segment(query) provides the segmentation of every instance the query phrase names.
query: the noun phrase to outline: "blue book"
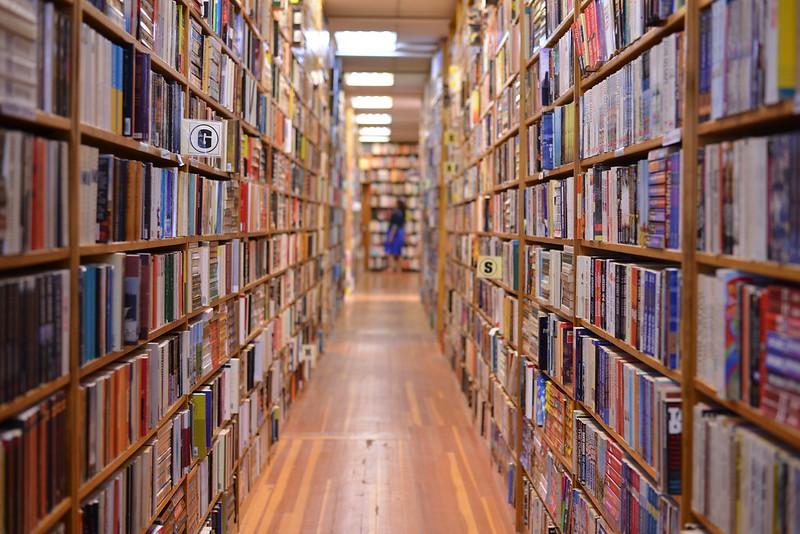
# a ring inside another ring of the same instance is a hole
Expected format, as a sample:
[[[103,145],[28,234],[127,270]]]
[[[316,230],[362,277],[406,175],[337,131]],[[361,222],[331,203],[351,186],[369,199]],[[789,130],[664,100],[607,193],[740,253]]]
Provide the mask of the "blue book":
[[[665,270],[667,282],[669,302],[668,335],[668,340],[666,358],[666,365],[671,369],[680,369],[680,315],[681,311],[680,302],[681,280],[681,270],[673,267]]]
[[[562,165],[562,122],[563,108],[558,107],[554,110],[553,117],[553,132],[552,136],[553,152],[553,166],[556,167]]]
[[[681,191],[680,187],[681,181],[681,150],[670,154],[668,161],[668,179],[669,189],[668,193],[669,197],[670,214],[667,248],[680,249],[680,219]]]
[[[553,112],[546,112],[542,114],[541,152],[542,162],[542,168],[546,170],[554,168],[553,149]]]

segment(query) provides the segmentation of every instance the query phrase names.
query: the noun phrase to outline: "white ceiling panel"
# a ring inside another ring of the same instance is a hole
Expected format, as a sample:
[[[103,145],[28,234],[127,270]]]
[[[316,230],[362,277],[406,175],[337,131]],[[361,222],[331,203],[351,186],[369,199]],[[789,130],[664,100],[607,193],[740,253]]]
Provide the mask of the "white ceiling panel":
[[[422,93],[429,76],[430,59],[447,36],[451,19],[455,9],[455,0],[325,0],[324,8],[331,31],[393,31],[397,33],[398,45],[394,57],[358,57],[350,56],[341,58],[344,72],[391,72],[395,74],[395,85],[391,87],[345,87],[346,95],[387,95],[395,98],[394,107],[390,112],[392,116],[392,142],[416,142],[418,135]]]

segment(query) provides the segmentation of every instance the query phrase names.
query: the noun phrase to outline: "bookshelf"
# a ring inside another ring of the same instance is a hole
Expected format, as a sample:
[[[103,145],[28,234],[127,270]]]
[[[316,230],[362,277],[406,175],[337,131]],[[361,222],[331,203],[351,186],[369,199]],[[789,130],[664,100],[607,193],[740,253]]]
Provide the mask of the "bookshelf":
[[[383,270],[389,267],[388,257],[385,252],[384,247],[389,226],[389,219],[393,209],[401,199],[406,205],[405,242],[402,253],[403,269],[418,271],[420,267],[420,250],[423,218],[417,148],[414,144],[363,144],[358,164],[362,181],[362,219],[366,227],[363,233],[366,267],[370,270]]]
[[[721,19],[749,25],[749,18],[723,3],[704,0],[658,3],[551,0],[533,0],[522,3],[503,1],[482,10],[459,1],[443,58],[445,106],[426,96],[423,115],[441,117],[445,139],[439,180],[445,193],[446,235],[438,254],[445,273],[435,290],[443,293],[441,342],[516,512],[518,531],[538,532],[550,527],[560,532],[628,532],[632,527],[620,513],[631,514],[631,476],[653,492],[659,530],[675,532],[692,522],[711,532],[729,532],[746,527],[792,529],[785,515],[764,516],[775,503],[755,494],[726,465],[759,465],[795,472],[798,429],[796,381],[778,365],[795,356],[756,341],[766,335],[776,343],[795,339],[782,324],[793,312],[798,272],[788,227],[793,211],[777,208],[794,196],[794,186],[782,179],[796,174],[797,85],[795,3],[774,4],[788,21],[767,29],[748,26],[761,46],[787,43],[777,54],[793,66],[779,74],[775,61],[736,64],[748,81],[735,83]],[[630,403],[632,376],[653,385],[657,398],[648,415],[679,434],[648,424]],[[475,271],[479,254],[504,257],[502,280],[480,280]],[[583,461],[618,466],[615,472],[580,470]],[[647,123],[643,122],[643,79],[660,94],[647,93]],[[519,141],[511,150],[514,172],[507,172],[508,143]],[[630,425],[647,429],[649,443],[631,431]],[[624,6],[628,32],[616,32]],[[735,491],[746,493],[748,505],[735,504]],[[733,339],[719,334],[733,323]],[[610,7],[609,14],[598,31],[598,18]],[[649,309],[647,330],[638,320]],[[620,388],[596,394],[610,382]],[[716,161],[731,162],[727,175]],[[636,424],[618,418],[625,410]],[[603,203],[618,202],[616,214]],[[775,176],[749,181],[745,176]]]
[[[447,145],[443,129],[444,94],[445,96],[443,65],[445,52],[441,49],[431,61],[431,74],[423,93],[424,108],[431,112],[421,115],[420,132],[420,167],[422,207],[423,211],[421,267],[421,299],[431,326],[437,333],[441,333],[443,324],[441,311],[444,294],[440,289],[444,274],[444,264],[440,255],[444,248],[444,210],[441,210],[446,192],[443,184],[444,158]]]
[[[321,4],[255,0],[223,1],[168,0],[157,3],[79,1],[17,2],[1,9],[32,37],[22,53],[32,53],[33,78],[19,73],[17,94],[0,94],[0,121],[5,163],[11,171],[3,177],[8,203],[2,209],[9,224],[2,235],[0,288],[3,304],[24,313],[3,316],[4,346],[0,408],[0,447],[5,457],[3,480],[17,480],[20,499],[3,499],[4,532],[102,532],[98,514],[115,512],[114,490],[132,515],[119,532],[143,533],[158,520],[187,532],[235,531],[240,509],[268,461],[293,402],[310,380],[321,332],[330,328],[342,301],[342,171],[332,146],[341,135],[341,109],[330,107],[338,76],[329,53],[305,49],[305,32],[323,30]],[[181,145],[181,119],[222,120],[223,157],[190,158]],[[26,445],[36,431],[43,441],[37,455]],[[208,426],[197,423],[208,413]]]

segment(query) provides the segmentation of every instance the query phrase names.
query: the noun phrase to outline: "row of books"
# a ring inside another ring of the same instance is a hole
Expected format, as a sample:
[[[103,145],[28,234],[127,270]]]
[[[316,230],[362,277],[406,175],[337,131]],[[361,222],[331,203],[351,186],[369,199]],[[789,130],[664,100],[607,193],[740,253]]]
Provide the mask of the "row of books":
[[[573,248],[569,246],[564,246],[563,250],[535,245],[527,245],[526,250],[526,265],[528,272],[526,288],[527,294],[534,296],[540,301],[564,312],[570,314],[574,308],[575,291],[573,277],[575,260]]]
[[[578,223],[583,239],[600,242],[661,248],[681,249],[681,173],[682,151],[670,148],[663,148],[649,152],[647,159],[627,166],[596,166],[589,168],[579,181],[580,199],[582,203],[578,212]]]
[[[69,433],[66,408],[67,402],[65,393],[59,392],[0,424],[0,479],[3,485],[0,495],[0,526],[7,534],[21,534],[35,530],[41,520],[68,496],[68,463],[63,460],[63,452],[67,446],[66,437]]]
[[[69,270],[54,270],[21,276],[3,278],[0,282],[0,305],[6,310],[15,310],[15,313],[6,313],[0,323],[0,402],[5,403],[41,385],[56,379],[69,372],[69,357],[70,283]]]
[[[584,490],[593,496],[613,529],[619,532],[656,532],[675,531],[678,527],[678,505],[656,487],[625,454],[622,448],[585,412],[578,410],[574,413],[575,425],[573,457],[577,478]]]
[[[498,256],[502,258],[502,282],[515,291],[519,288],[519,240],[514,239],[510,240],[504,240],[497,237],[479,238],[476,243],[477,247],[477,252],[479,256]],[[467,258],[466,264],[471,264],[471,259]]]
[[[3,112],[18,115],[28,115],[35,109],[67,117],[70,110],[69,74],[71,66],[71,48],[72,20],[66,10],[56,9],[56,3],[47,1],[24,0],[0,7],[0,14],[7,23],[0,30],[0,41],[6,44],[9,54],[3,58],[2,67],[5,82],[0,89],[0,108]]]
[[[165,79],[161,74],[151,71],[151,55],[136,50],[132,44],[119,45],[111,41],[84,22],[81,31],[81,66],[80,79],[85,90],[81,91],[81,118],[82,122],[174,152],[180,152],[181,143],[181,124],[184,113],[185,90],[177,81]]]
[[[238,182],[213,180],[195,173],[186,173],[174,168],[160,168],[146,162],[124,159],[108,154],[102,154],[94,147],[82,146],[81,185],[81,242],[85,244],[124,241],[153,240],[196,235],[221,235],[238,232],[240,210],[249,215],[247,209],[240,209],[240,191]]]
[[[479,206],[482,211],[481,224],[484,232],[493,232],[516,233],[518,224],[517,218],[518,210],[518,189],[508,189],[496,193],[488,197],[481,198],[479,202]]]
[[[84,364],[126,344],[136,343],[139,339],[146,339],[151,331],[182,318],[191,302],[186,300],[184,253],[180,251],[163,253],[112,254],[107,263],[88,264],[80,267],[80,362]]]
[[[554,48],[543,48],[539,50],[539,57],[536,67],[538,71],[535,75],[532,94],[533,100],[532,110],[534,113],[543,107],[550,106],[555,100],[572,91],[574,80],[574,61],[572,30],[568,30],[555,44]]]
[[[660,362],[669,369],[680,369],[680,316],[681,270],[675,267],[655,264],[638,264],[622,260],[588,256],[577,256],[576,315],[583,320],[596,326]]]
[[[0,183],[4,194],[0,200],[0,212],[3,222],[0,232],[0,252],[4,255],[14,255],[33,251],[66,247],[68,243],[68,146],[66,142],[47,139],[16,130],[0,129],[0,164],[3,170]]]
[[[544,45],[549,36],[551,36],[563,21],[571,17],[575,8],[575,0],[527,0],[525,9],[528,26],[528,56],[531,56]]]
[[[517,298],[508,294],[504,289],[486,280],[479,279],[476,286],[476,298],[475,305],[500,329],[500,333],[511,343],[517,343],[517,331],[516,326],[519,313],[519,302]]]
[[[488,175],[494,178],[494,184],[499,185],[518,180],[519,156],[519,135],[514,135],[496,147],[493,156],[493,168],[490,167]]]
[[[150,344],[144,352],[125,359],[109,368],[83,381],[80,388],[81,407],[85,417],[84,422],[81,464],[82,480],[87,480],[111,463],[133,443],[142,438],[161,421],[167,410],[189,390],[188,373],[190,355],[203,347],[192,347],[188,330],[178,335],[169,336]]]
[[[712,274],[700,274],[698,278],[698,331],[707,333],[697,337],[697,378],[712,388],[723,398],[741,401],[757,409],[771,420],[800,429],[800,376],[796,364],[800,349],[795,329],[800,305],[800,292],[795,288],[732,269],[721,269]]]
[[[520,80],[517,78],[511,83],[504,87],[494,102],[495,106],[493,111],[495,123],[493,128],[497,139],[501,138],[519,125],[520,111],[519,105],[520,95]]]
[[[698,170],[701,222],[698,226],[698,249],[709,253],[726,254],[759,261],[769,260],[785,263],[800,263],[800,214],[796,208],[799,189],[794,178],[800,165],[800,133],[794,132],[764,137],[749,137],[729,142],[706,145],[700,152],[700,166]]]
[[[118,470],[95,492],[82,503],[80,511],[82,531],[92,533],[106,532],[110,529],[116,532],[135,534],[148,528],[157,508],[169,494],[170,490],[181,482],[183,474],[173,472],[175,446],[182,452],[187,434],[166,432],[160,434],[144,445],[126,465]],[[173,511],[175,522],[182,523],[185,519],[194,532],[199,530],[201,518],[205,516],[214,497],[231,487],[235,448],[232,430],[228,427],[220,429],[209,450],[186,475],[186,491],[178,490],[167,507]],[[185,504],[174,498],[185,494]],[[186,412],[175,417],[181,419]]]
[[[577,20],[577,29],[574,33],[582,72],[587,72],[596,69],[626,47],[632,44],[646,33],[649,27],[658,25],[686,4],[684,0],[649,0],[645,1],[629,0],[616,1],[612,0],[592,0],[582,10]]]
[[[693,477],[692,508],[721,532],[741,532],[747,530],[763,532],[793,532],[800,528],[796,512],[797,500],[796,488],[800,477],[800,460],[795,449],[788,448],[771,440],[749,423],[722,410],[702,403],[694,405],[693,426]]]
[[[529,165],[530,174],[553,169],[574,161],[576,156],[574,132],[575,107],[574,102],[558,107],[551,111],[543,112],[540,124],[534,122],[534,129],[529,128],[529,154],[533,152],[533,166]]]
[[[716,0],[700,12],[699,73],[698,83],[700,115],[703,119],[716,119],[793,98],[799,84],[797,60],[798,37],[795,5],[791,2],[764,0],[745,0],[731,4]],[[763,50],[763,56],[754,56],[749,52],[754,49]]]
[[[643,367],[640,363],[584,328],[576,328],[574,332],[576,380],[575,399],[582,403],[582,407],[621,437],[631,450],[636,451],[644,462],[655,470],[658,475],[656,482],[661,491],[671,494],[681,494],[681,392],[680,385],[666,377]]]
[[[683,110],[684,47],[685,41],[683,32],[669,34],[660,42],[585,92],[580,101],[581,157],[585,158],[653,139],[659,136],[671,136],[680,127]]]
[[[523,194],[524,198],[524,228],[525,234],[531,236],[570,239],[574,238],[575,232],[575,207],[574,187],[575,181],[572,176],[564,179],[548,181],[526,187]]]

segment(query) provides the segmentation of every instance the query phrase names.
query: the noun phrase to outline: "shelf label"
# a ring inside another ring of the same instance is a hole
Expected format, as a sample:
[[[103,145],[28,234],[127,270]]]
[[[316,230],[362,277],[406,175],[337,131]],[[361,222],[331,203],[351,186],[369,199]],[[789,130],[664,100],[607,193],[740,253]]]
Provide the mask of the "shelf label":
[[[479,278],[490,279],[502,279],[502,256],[480,256],[478,261],[477,270],[477,274]]]
[[[625,151],[625,147],[619,147],[621,148],[617,148],[614,153],[615,157],[619,157],[624,155]]]
[[[185,144],[184,149],[180,152],[184,152],[191,156],[216,157],[223,157],[223,140],[222,131],[223,127],[221,121],[215,121],[183,119],[183,130],[186,136],[183,140]]]
[[[682,132],[680,128],[676,128],[664,135],[662,143],[664,147],[676,144],[681,141],[681,136]]]

